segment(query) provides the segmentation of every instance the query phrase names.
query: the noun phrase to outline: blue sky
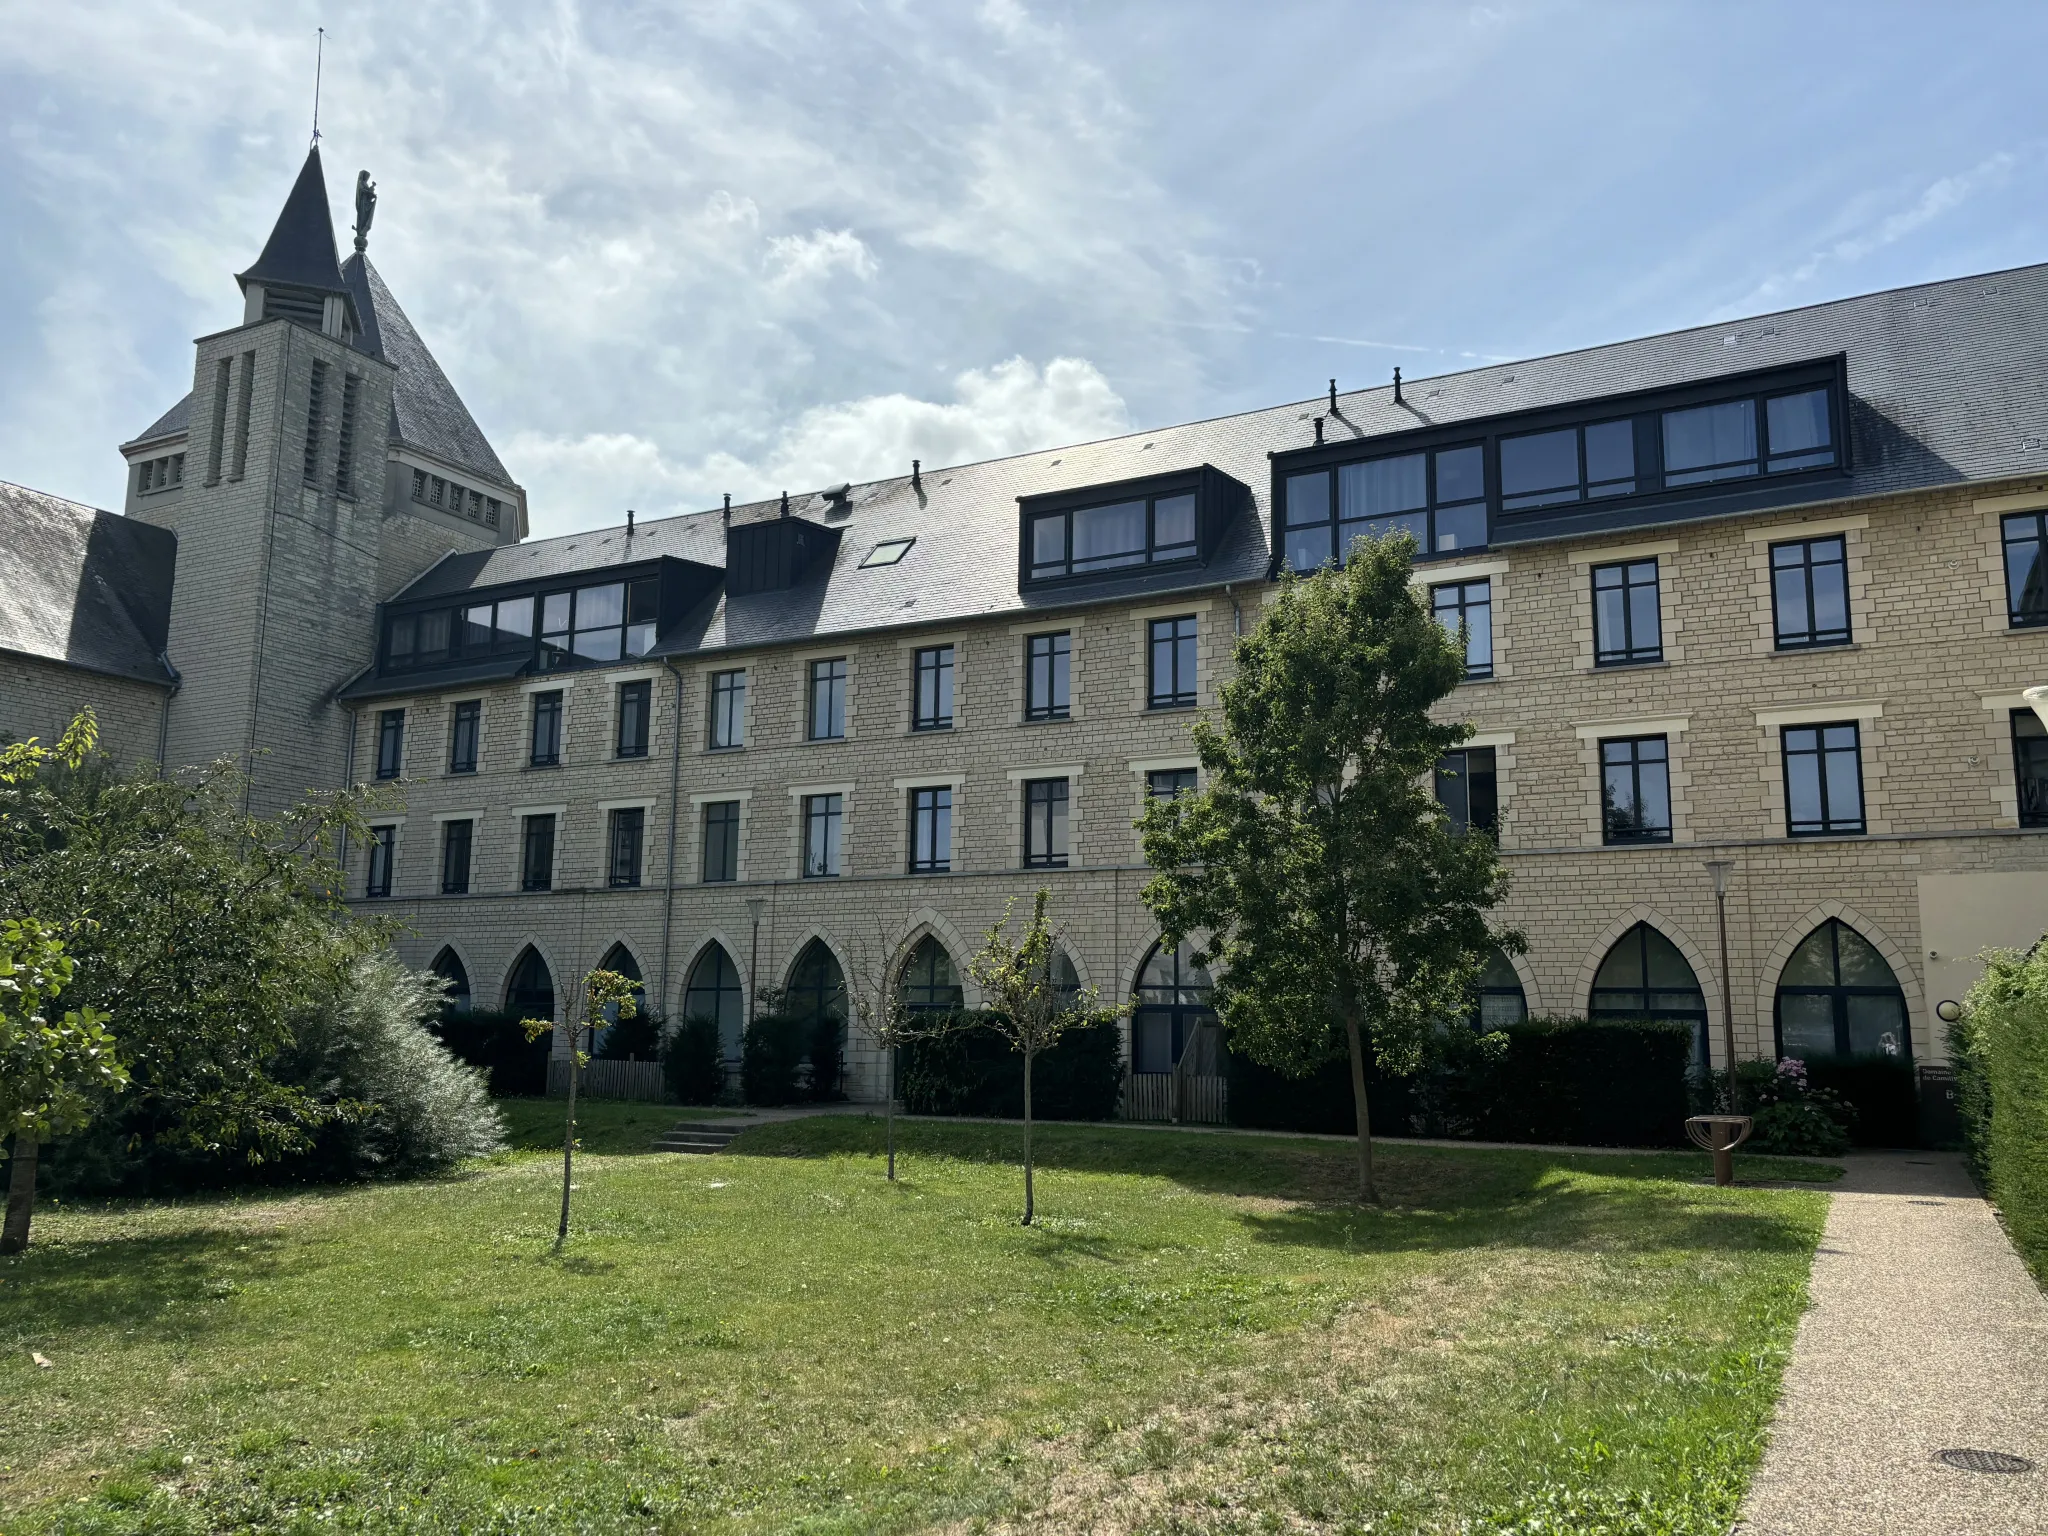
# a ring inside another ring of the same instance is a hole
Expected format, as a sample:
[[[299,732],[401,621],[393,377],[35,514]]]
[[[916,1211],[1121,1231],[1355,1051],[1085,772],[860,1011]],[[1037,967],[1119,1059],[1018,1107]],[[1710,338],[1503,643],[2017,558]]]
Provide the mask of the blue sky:
[[[577,3],[0,3],[0,478],[118,507],[123,469],[114,449],[190,387],[191,338],[238,321],[233,274],[258,251],[306,149],[315,26],[328,25],[322,144],[343,241],[355,170],[369,167],[382,192],[370,253],[553,533],[743,498],[990,456],[1315,395],[1333,373],[1347,387],[1555,350],[2048,258],[2048,144],[2036,63],[2048,42],[2048,8],[1965,4],[1247,4]]]

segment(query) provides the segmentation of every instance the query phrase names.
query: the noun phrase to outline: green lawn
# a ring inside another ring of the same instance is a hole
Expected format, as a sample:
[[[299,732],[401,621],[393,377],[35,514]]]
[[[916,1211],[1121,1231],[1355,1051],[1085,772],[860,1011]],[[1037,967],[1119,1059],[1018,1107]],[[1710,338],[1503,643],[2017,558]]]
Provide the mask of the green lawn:
[[[710,1109],[651,1103],[578,1099],[578,1138],[581,1148],[596,1154],[640,1154],[652,1152],[654,1139],[682,1120],[701,1120],[740,1125],[750,1117],[745,1109]],[[565,1099],[513,1098],[494,1100],[506,1123],[508,1145],[516,1151],[553,1151],[559,1155],[566,1116]]]
[[[565,1257],[551,1257],[558,1170],[545,1153],[515,1153],[455,1179],[378,1188],[47,1213],[30,1255],[0,1262],[0,1531],[847,1532],[922,1530],[1724,1533],[1756,1458],[1825,1210],[1816,1190],[1701,1186],[1704,1157],[1595,1157],[1386,1147],[1384,1211],[1340,1203],[1349,1165],[1343,1144],[1111,1128],[1041,1127],[1040,1227],[1019,1228],[1014,1126],[902,1123],[903,1181],[881,1179],[876,1121],[829,1118],[757,1127],[722,1157],[589,1156],[579,1164],[577,1228]],[[1812,1167],[1749,1159],[1746,1178],[1814,1177]]]

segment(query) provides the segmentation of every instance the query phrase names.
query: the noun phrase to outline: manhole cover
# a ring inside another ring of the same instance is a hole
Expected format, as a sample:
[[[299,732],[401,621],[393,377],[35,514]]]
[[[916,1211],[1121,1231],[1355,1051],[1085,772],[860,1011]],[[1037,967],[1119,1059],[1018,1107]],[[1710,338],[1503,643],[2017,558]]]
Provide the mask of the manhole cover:
[[[2022,1457],[1998,1451],[1965,1448],[1941,1450],[1935,1459],[1949,1466],[1962,1470],[1980,1473],[2009,1474],[2027,1473],[2034,1470],[2034,1463]]]

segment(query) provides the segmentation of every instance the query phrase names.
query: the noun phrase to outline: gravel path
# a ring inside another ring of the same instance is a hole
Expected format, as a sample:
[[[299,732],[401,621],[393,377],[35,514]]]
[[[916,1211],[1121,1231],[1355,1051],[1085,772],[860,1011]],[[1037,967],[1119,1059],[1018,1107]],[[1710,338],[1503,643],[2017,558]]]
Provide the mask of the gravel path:
[[[2020,1261],[1986,1203],[1977,1196],[1958,1156],[1932,1152],[1856,1154],[1836,1191],[1811,1278],[1811,1309],[1801,1322],[1768,1447],[1736,1530],[1751,1536],[2037,1536],[2048,1531],[2048,1302]],[[2034,1462],[2039,1470],[2014,1475],[1957,1470],[1936,1460],[1938,1452],[1954,1448],[2004,1452]]]

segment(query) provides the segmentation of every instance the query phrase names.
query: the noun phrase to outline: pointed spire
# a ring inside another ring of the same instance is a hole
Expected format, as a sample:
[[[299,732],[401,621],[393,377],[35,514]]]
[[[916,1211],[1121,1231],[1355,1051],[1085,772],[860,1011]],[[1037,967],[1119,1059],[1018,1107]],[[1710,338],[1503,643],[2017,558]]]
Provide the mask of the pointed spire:
[[[236,276],[244,290],[251,284],[345,295],[349,292],[341,275],[318,144],[313,146],[263,249],[253,266]]]

